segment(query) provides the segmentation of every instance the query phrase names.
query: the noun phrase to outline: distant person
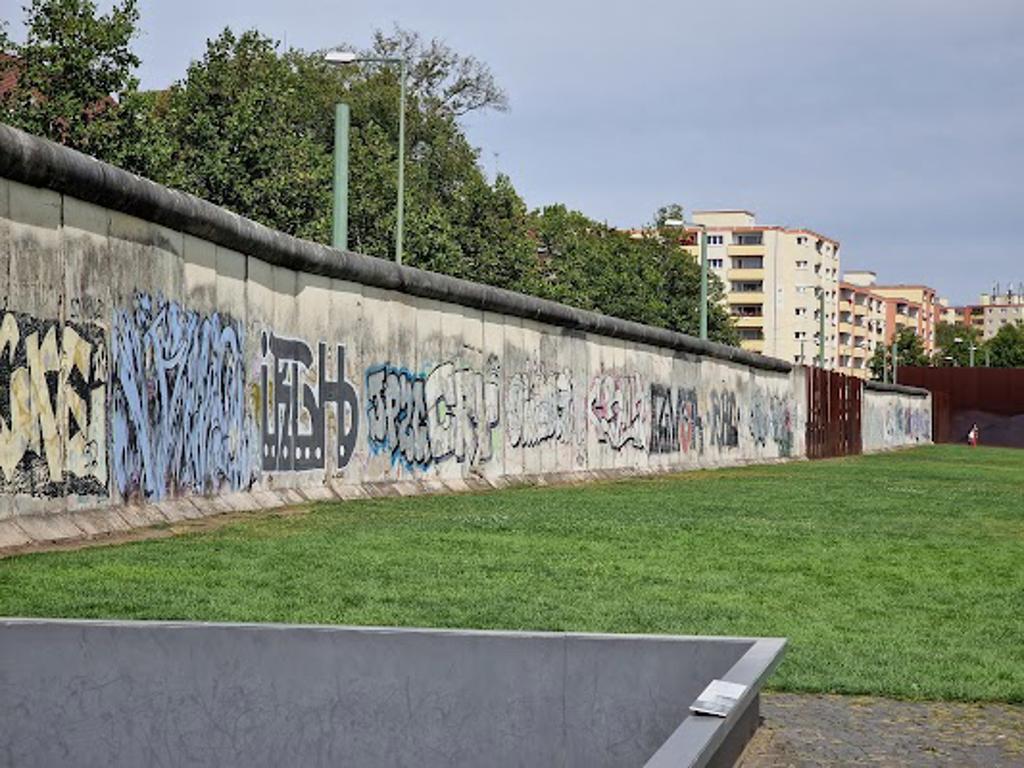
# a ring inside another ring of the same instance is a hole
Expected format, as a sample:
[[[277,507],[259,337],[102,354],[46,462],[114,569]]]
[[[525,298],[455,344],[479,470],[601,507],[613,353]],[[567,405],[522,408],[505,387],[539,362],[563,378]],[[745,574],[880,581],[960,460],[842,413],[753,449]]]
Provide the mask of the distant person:
[[[973,447],[977,447],[979,440],[980,435],[980,431],[977,423],[974,423],[968,434],[968,443]]]

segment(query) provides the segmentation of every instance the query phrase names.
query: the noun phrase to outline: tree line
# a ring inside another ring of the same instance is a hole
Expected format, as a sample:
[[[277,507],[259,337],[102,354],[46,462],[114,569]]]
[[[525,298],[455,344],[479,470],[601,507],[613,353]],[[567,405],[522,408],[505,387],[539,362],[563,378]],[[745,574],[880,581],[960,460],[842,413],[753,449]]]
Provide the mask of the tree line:
[[[173,85],[159,91],[142,91],[135,73],[141,61],[132,46],[140,24],[137,0],[122,0],[102,15],[91,0],[33,0],[24,8],[25,40],[17,43],[0,28],[1,68],[14,72],[10,88],[0,95],[2,121],[87,153],[168,186],[183,190],[278,230],[320,243],[330,243],[334,104],[345,101],[351,109],[349,220],[350,248],[368,255],[390,259],[394,243],[399,94],[398,67],[367,63],[332,69],[321,52],[287,49],[257,30],[221,32]],[[508,109],[508,99],[484,62],[398,27],[389,32],[377,31],[361,58],[402,56],[409,64],[406,142],[405,262],[417,267],[543,297],[630,320],[696,335],[699,327],[699,265],[678,248],[678,238],[654,223],[644,235],[635,238],[557,203],[529,211],[507,174],[489,181],[459,121],[470,112]],[[739,340],[722,302],[723,285],[711,274],[709,329],[712,339],[736,345]]]
[[[940,322],[936,329],[935,352],[929,357],[921,339],[912,328],[902,328],[895,337],[897,363],[902,366],[967,367],[972,364],[977,367],[997,367],[1001,368],[1024,367],[1024,324],[1016,323],[1003,325],[995,335],[987,340],[983,340],[981,329],[961,322],[954,323]],[[881,381],[892,368],[892,345],[878,345],[869,364],[873,379]]]

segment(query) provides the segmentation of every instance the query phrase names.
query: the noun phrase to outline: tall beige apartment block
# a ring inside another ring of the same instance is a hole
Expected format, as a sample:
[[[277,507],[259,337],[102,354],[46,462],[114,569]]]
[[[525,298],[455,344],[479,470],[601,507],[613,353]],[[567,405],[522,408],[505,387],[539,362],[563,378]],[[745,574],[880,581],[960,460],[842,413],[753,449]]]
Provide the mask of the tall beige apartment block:
[[[870,377],[870,362],[878,345],[887,343],[887,302],[885,297],[875,292],[873,288],[876,281],[875,273],[867,271],[853,271],[845,274],[840,284],[839,321],[838,325],[839,343],[838,369],[843,373],[866,379]]]
[[[831,369],[837,368],[839,347],[837,338],[840,264],[839,242],[810,230],[758,225],[752,212],[740,210],[694,211],[690,233],[697,234],[702,226],[706,230],[709,268],[722,282],[726,290],[725,301],[738,329],[743,349],[797,363],[817,364],[819,351],[821,296],[824,295],[825,335],[825,366]],[[695,256],[699,255],[697,246],[685,246]]]

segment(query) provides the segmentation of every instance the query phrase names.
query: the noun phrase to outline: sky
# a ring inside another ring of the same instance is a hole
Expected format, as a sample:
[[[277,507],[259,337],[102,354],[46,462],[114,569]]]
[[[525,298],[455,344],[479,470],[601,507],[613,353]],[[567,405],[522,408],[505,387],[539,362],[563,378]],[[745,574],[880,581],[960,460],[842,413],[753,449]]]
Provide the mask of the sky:
[[[1024,0],[634,0],[618,3],[519,0],[507,3],[313,0],[140,0],[142,30],[136,46],[143,88],[163,88],[182,76],[187,65],[223,27],[256,28],[295,47],[313,50],[347,44],[366,46],[374,29],[401,25],[485,61],[508,94],[511,110],[468,115],[464,125],[488,173],[506,172],[531,208],[559,201],[615,226],[638,226],[650,221],[659,205],[678,201],[685,209],[740,208],[756,212],[759,223],[813,229],[840,241],[843,269],[874,269],[883,283],[931,284],[955,303],[974,301],[995,282],[1024,281],[1024,216],[1019,185],[1024,176]],[[20,40],[17,7],[0,11]]]

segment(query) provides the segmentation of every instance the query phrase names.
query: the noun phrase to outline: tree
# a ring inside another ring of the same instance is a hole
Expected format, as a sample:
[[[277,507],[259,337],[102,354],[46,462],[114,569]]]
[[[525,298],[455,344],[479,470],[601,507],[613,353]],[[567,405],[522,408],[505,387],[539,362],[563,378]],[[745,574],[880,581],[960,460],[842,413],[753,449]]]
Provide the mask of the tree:
[[[665,227],[667,221],[684,221],[684,211],[683,206],[678,203],[671,203],[662,206],[655,212],[653,225],[657,230]]]
[[[138,62],[130,47],[137,19],[136,0],[124,0],[106,16],[97,16],[92,0],[33,0],[28,43],[16,50],[26,75],[8,102],[26,129],[53,137],[169,186],[178,188],[289,234],[325,243],[330,239],[334,104],[343,100],[351,108],[349,237],[353,250],[389,259],[393,253],[396,215],[400,73],[397,67],[378,62],[331,69],[320,52],[281,51],[276,41],[254,30],[237,34],[228,28],[208,43],[203,57],[189,66],[183,78],[165,91],[138,94],[131,72]],[[539,295],[611,315],[694,334],[699,324],[699,265],[664,231],[636,239],[556,205],[530,215],[507,175],[488,182],[458,119],[475,110],[507,108],[507,98],[484,63],[397,27],[389,34],[378,32],[364,57],[403,56],[409,63],[406,123],[405,263],[442,273]],[[737,336],[721,304],[722,286],[711,277],[711,337],[735,345]],[[682,215],[681,206],[671,204],[658,213],[659,222]]]
[[[933,364],[938,367],[948,367],[955,366],[966,367],[970,365],[971,356],[970,351],[971,346],[975,347],[976,360],[982,345],[981,332],[976,328],[963,323],[952,323],[940,322],[936,329],[936,351],[933,357]]]
[[[420,100],[426,110],[445,113],[457,117],[482,109],[508,110],[507,94],[497,84],[488,67],[474,57],[459,54],[437,38],[425,41],[417,34],[395,25],[390,35],[377,29],[370,51],[365,52],[368,57],[401,57],[410,62],[409,75],[411,89],[418,94]]]
[[[169,91],[150,97],[151,123],[161,126],[162,134],[149,141],[155,147],[132,169],[291,234],[323,243],[330,239],[334,103],[344,101],[351,107],[349,245],[357,251],[389,259],[393,255],[396,214],[399,83],[397,68],[379,64],[332,69],[320,54],[292,50],[282,54],[273,40],[252,30],[238,35],[227,29],[208,43],[206,52]],[[503,106],[503,96],[483,64],[460,56],[436,41],[424,45],[416,35],[397,30],[393,38],[378,34],[371,55],[382,56],[401,51],[412,57],[407,116],[405,263],[517,290],[529,290],[536,272],[536,258],[526,227],[526,208],[506,176],[489,184],[455,116],[469,110]]]
[[[1019,368],[1024,367],[1024,324],[1019,322],[1003,325],[996,334],[986,344],[989,360],[992,367],[1007,368]]]
[[[898,331],[896,336],[897,362],[898,366],[926,366],[930,363],[921,340],[913,328],[905,327]],[[878,345],[870,362],[870,367],[873,380],[880,381],[885,379],[887,370],[891,375],[892,365],[891,343]]]
[[[610,228],[562,205],[552,205],[535,212],[531,217],[531,229],[535,235],[541,260],[539,293],[548,298],[582,308],[695,335],[699,332],[700,266],[694,258],[676,245],[675,241],[654,232],[639,238]],[[723,290],[720,282],[711,274],[709,281],[709,336],[715,340],[735,345],[739,339],[722,304]]]
[[[130,47],[137,32],[138,14],[136,0],[123,0],[107,14],[99,15],[92,0],[33,0],[25,9],[26,41],[17,45],[2,35],[3,50],[10,56],[8,65],[16,71],[13,87],[0,97],[0,113],[8,124],[115,163],[121,160],[128,146],[135,143],[134,97],[138,82],[133,73],[140,61]]]

